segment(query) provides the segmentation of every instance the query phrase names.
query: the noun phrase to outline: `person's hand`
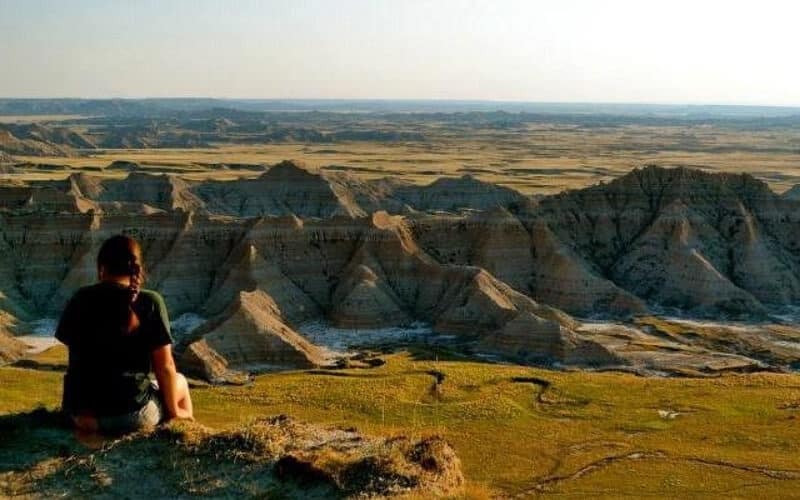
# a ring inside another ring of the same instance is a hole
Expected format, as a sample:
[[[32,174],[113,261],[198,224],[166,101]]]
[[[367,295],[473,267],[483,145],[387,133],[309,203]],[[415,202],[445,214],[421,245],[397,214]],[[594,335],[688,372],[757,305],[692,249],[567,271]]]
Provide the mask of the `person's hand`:
[[[97,432],[99,427],[97,420],[94,416],[88,415],[75,415],[73,419],[75,427],[81,431],[90,433]]]

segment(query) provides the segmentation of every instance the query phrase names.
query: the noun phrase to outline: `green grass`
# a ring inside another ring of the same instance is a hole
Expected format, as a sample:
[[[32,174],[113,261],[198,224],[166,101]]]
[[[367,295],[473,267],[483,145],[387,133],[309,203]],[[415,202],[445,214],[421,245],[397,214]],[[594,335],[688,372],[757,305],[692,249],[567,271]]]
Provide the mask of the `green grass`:
[[[576,496],[737,496],[788,497],[796,494],[800,485],[800,462],[796,452],[800,436],[800,376],[775,374],[731,375],[713,379],[655,379],[615,373],[560,372],[541,369],[460,361],[427,361],[403,353],[389,356],[387,365],[375,369],[284,373],[260,376],[250,386],[198,388],[193,391],[198,421],[215,428],[234,427],[257,416],[285,413],[308,421],[341,425],[376,434],[443,434],[456,448],[469,481],[505,495],[540,491]],[[55,408],[59,400],[61,374],[55,370],[0,368],[0,413],[20,412],[42,405]],[[51,351],[36,359],[53,369],[64,351]],[[552,383],[540,396],[541,385],[512,380],[516,377],[535,377]],[[430,370],[442,371],[446,378],[437,391]],[[665,419],[659,415],[658,409],[680,412],[675,419]]]

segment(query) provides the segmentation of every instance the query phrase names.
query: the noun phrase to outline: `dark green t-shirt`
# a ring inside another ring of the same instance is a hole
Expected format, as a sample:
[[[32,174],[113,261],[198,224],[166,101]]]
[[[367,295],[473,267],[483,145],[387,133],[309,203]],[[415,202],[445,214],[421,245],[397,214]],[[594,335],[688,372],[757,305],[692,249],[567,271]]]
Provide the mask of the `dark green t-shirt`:
[[[155,349],[172,343],[166,306],[160,294],[151,290],[141,290],[133,306],[141,325],[131,333],[126,332],[129,311],[128,290],[125,286],[111,282],[101,282],[80,289],[71,298],[62,314],[55,336],[68,347],[69,361],[64,380],[63,410],[73,413],[89,410],[98,416],[120,415],[138,410],[153,396],[149,376],[152,370],[151,355]]]

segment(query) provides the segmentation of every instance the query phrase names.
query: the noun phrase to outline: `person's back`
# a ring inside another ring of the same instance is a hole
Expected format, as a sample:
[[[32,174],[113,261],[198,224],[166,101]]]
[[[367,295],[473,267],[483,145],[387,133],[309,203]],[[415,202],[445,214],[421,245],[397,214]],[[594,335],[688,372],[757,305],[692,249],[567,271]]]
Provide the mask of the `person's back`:
[[[166,311],[162,298],[155,292],[143,289],[132,306],[140,320],[140,327],[130,333],[126,331],[128,312],[128,288],[113,282],[102,282],[80,289],[74,296],[65,310],[55,336],[69,347],[69,363],[64,383],[63,409],[76,414],[90,408],[96,416],[101,417],[133,412],[144,406],[153,395],[152,385],[148,374],[152,371],[151,354],[154,349],[172,343]]]
[[[104,243],[98,256],[98,283],[79,289],[69,301],[61,317],[55,336],[68,347],[69,361],[64,380],[62,407],[79,428],[86,430],[125,431],[157,424],[164,418],[192,418],[192,407],[186,380],[176,371],[171,349],[172,344],[166,307],[162,298],[156,291],[139,289],[144,277],[140,246],[131,238],[120,235],[111,238]],[[155,372],[158,385],[149,377],[151,370]]]

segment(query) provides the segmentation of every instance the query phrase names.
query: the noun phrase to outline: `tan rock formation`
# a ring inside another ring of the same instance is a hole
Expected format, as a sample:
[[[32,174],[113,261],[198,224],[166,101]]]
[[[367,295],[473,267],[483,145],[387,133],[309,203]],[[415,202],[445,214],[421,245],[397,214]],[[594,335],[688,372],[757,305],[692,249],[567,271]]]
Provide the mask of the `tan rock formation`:
[[[64,144],[56,144],[41,137],[34,137],[24,131],[15,131],[16,134],[9,130],[4,126],[0,126],[0,148],[8,154],[31,156],[69,156],[72,152],[72,148]]]
[[[204,209],[204,202],[192,192],[188,183],[179,177],[167,174],[157,175],[133,172],[121,180],[106,180],[102,182],[102,192],[84,180],[82,190],[87,188],[97,197],[97,201],[113,201],[145,204],[159,209],[170,210],[180,209],[186,211],[195,211]]]
[[[68,185],[67,189],[93,200],[97,200],[101,197],[104,190],[103,183],[103,177],[91,175],[81,172],[70,174],[67,180]]]
[[[257,290],[253,292],[241,292],[236,300],[217,317],[193,331],[192,335],[196,340],[188,343],[187,349],[196,355],[200,352],[212,350],[227,361],[227,367],[249,370],[271,370],[293,368],[309,368],[327,364],[327,359],[321,350],[307,341],[282,321],[278,308],[272,298],[262,291]],[[213,366],[206,369],[214,371],[219,369]],[[196,341],[205,343],[195,346]]]
[[[404,184],[393,183],[383,179],[372,181],[364,181],[346,173],[325,171],[322,175],[326,181],[330,183],[333,190],[340,199],[345,201],[348,206],[357,207],[366,215],[384,209],[390,213],[405,213],[412,209],[402,201],[393,197],[394,191]],[[355,208],[352,213],[359,213]]]
[[[344,280],[337,288],[333,295],[333,307],[329,317],[337,327],[352,328],[368,328],[392,326],[411,322],[410,318],[401,308],[399,299],[388,285],[385,280],[381,278],[369,267],[363,264],[357,264],[345,272]]]
[[[601,344],[578,335],[554,321],[543,319],[528,311],[524,311],[504,325],[502,329],[482,339],[479,347],[482,351],[502,355],[522,362],[558,362],[584,366],[620,365],[625,363]]]
[[[356,203],[353,196],[343,186],[335,187],[320,175],[309,172],[301,162],[285,161],[273,166],[258,178],[216,182],[208,181],[194,190],[204,202],[209,212],[249,217],[267,215],[295,215],[302,217],[363,216],[364,212]]]
[[[5,184],[0,187],[0,209],[22,212],[69,213],[82,213],[97,209],[98,205],[81,195],[79,191],[72,188],[70,184],[61,182],[57,184],[38,186],[29,186],[22,184]]]
[[[687,207],[679,202],[675,202],[664,210],[661,215],[637,241],[636,246],[617,264],[617,274],[636,291],[656,302],[686,310],[727,312],[748,311],[753,314],[763,312],[763,306],[748,292],[738,287],[718,270],[719,263],[715,265],[714,247],[707,248],[703,242],[711,241],[714,230],[699,217],[687,218]]]
[[[544,359],[578,364],[580,355],[600,359],[606,354],[581,334],[575,336],[576,321],[555,307],[580,315],[637,313],[646,310],[645,304],[692,314],[744,316],[767,312],[765,305],[795,304],[800,297],[800,218],[797,202],[779,197],[748,176],[714,175],[682,169],[645,168],[605,185],[541,199],[538,205],[515,205],[499,191],[483,199],[462,193],[456,213],[424,214],[411,209],[396,193],[409,187],[388,181],[364,183],[339,174],[315,174],[287,161],[255,180],[189,184],[172,177],[137,174],[116,182],[83,175],[39,183],[3,183],[0,194],[0,308],[23,320],[57,317],[72,292],[96,279],[95,259],[100,244],[113,233],[132,233],[143,245],[148,273],[146,285],[163,293],[173,318],[187,312],[218,318],[207,325],[205,343],[187,351],[187,363],[208,363],[208,377],[220,373],[220,358],[234,366],[256,363],[248,357],[251,348],[259,362],[280,364],[283,354],[270,357],[269,350],[286,354],[285,366],[312,366],[319,352],[299,342],[293,327],[307,320],[328,320],[346,327],[382,327],[421,321],[434,325],[437,331],[479,340],[484,349],[527,360]],[[130,201],[111,201],[117,188],[129,180],[144,183]],[[210,335],[222,323],[259,333],[238,342],[239,333]],[[242,206],[248,214],[276,210],[281,216],[238,217]],[[404,216],[373,209],[385,205],[407,211]],[[478,213],[460,210],[489,203],[494,208]],[[426,198],[421,207],[444,207]],[[236,216],[213,213],[218,207]],[[177,209],[199,207],[197,212]]]
[[[195,377],[216,384],[238,384],[245,383],[248,378],[248,374],[230,369],[228,360],[210,347],[204,338],[193,342],[180,352],[177,361],[183,373],[190,377]]]
[[[748,291],[761,302],[776,304],[792,304],[800,298],[800,283],[798,276],[794,274],[791,266],[792,256],[790,251],[768,243],[769,239],[757,218],[740,203],[737,208],[740,222],[728,230],[733,234],[731,249],[734,265],[730,275],[731,280]]]
[[[530,235],[519,219],[503,208],[497,207],[488,211],[468,216],[435,215],[415,217],[411,221],[417,239],[426,252],[440,263],[477,266],[483,268],[521,292],[528,294],[534,272],[531,239]]]
[[[154,251],[146,250],[151,277],[149,282],[166,297],[171,310],[175,314],[197,311],[208,299],[213,286],[216,273],[222,266],[231,251],[245,234],[246,228],[239,224],[231,224],[231,220],[215,217],[209,217],[193,213],[184,213],[168,219],[165,215],[161,220],[162,226],[148,224],[148,231],[143,236],[146,242],[155,246]]]
[[[796,284],[800,271],[800,262],[794,249],[799,245],[796,228],[800,226],[791,201],[777,196],[763,183],[748,175],[714,174],[683,168],[668,169],[651,166],[636,170],[610,183],[542,199],[530,217],[542,218],[561,241],[607,279],[631,293],[656,305],[676,307],[693,313],[714,314],[721,311],[742,316],[763,311],[760,299],[768,303],[787,304],[797,300]],[[765,283],[777,278],[782,292],[770,292]],[[674,230],[683,218],[691,240],[681,238],[682,230]],[[670,286],[684,292],[661,292]],[[719,298],[711,300],[715,287],[719,289]]]
[[[570,311],[581,314],[589,314],[602,311],[616,314],[641,313],[647,309],[642,300],[620,288],[612,282],[601,277],[591,266],[558,240],[543,220],[536,220],[532,228],[532,237],[535,256],[533,260],[534,274],[531,295],[542,302]]]
[[[19,359],[25,352],[27,348],[25,344],[14,338],[11,328],[16,322],[16,319],[10,314],[4,311],[0,311],[0,365],[10,363]]]
[[[462,209],[487,210],[499,207],[507,208],[516,204],[522,203],[523,196],[514,190],[493,184],[481,181],[470,175],[465,175],[458,178],[441,178],[426,186],[413,186],[401,187],[393,192],[393,197],[418,210],[429,211],[458,211]]]
[[[0,151],[0,164],[11,164],[15,162],[15,159],[9,154],[1,150]]]
[[[318,317],[321,313],[317,304],[282,272],[276,262],[267,259],[261,255],[251,240],[247,239],[230,256],[217,273],[218,282],[213,285],[214,292],[202,309],[212,315],[220,312],[242,291],[250,291],[261,290],[268,294],[275,302],[281,317],[292,322],[301,322],[307,319]],[[253,236],[252,231],[249,236]]]

